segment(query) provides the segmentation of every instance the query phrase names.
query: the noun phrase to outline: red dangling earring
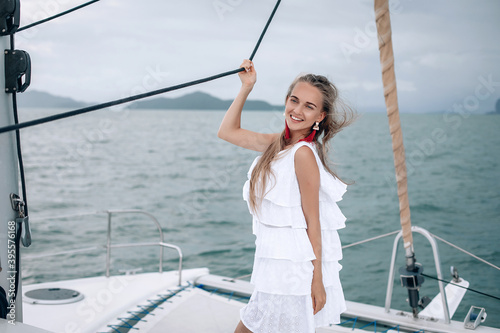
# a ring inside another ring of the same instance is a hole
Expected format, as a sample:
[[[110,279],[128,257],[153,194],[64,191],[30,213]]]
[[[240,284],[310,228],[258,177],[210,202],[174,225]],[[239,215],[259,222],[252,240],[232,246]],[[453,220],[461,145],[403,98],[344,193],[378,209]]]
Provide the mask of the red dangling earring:
[[[298,141],[312,142],[314,139],[316,133],[319,129],[319,123],[317,120],[316,122],[312,129],[313,129],[311,133],[306,137],[303,139]]]
[[[285,139],[290,139],[290,130],[286,121],[285,119]]]
[[[311,135],[309,135],[303,139],[299,140],[299,142],[302,141],[308,142],[312,142],[314,139],[316,132],[316,130],[314,130],[309,134]]]

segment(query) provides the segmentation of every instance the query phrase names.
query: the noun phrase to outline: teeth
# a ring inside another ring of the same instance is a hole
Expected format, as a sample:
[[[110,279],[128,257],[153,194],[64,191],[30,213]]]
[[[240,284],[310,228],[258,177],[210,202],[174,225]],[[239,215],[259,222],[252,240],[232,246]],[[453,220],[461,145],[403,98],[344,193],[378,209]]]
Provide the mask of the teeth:
[[[292,114],[291,117],[293,120],[299,121],[303,121],[302,120],[298,118],[293,116]]]

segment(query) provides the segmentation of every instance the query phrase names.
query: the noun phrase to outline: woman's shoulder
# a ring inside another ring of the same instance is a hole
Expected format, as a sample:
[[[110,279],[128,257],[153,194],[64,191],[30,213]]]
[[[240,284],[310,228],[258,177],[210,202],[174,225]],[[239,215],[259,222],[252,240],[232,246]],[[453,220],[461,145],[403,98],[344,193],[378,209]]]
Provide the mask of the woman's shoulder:
[[[310,148],[310,150],[312,150],[314,154],[317,154],[316,146],[313,142],[309,142],[301,141],[292,146],[288,147],[281,151],[280,152],[279,154],[285,155],[295,155],[297,151],[301,148],[305,146]]]
[[[293,160],[296,173],[298,174],[301,170],[307,174],[311,174],[312,170],[317,170],[319,173],[319,165],[317,156],[314,145],[307,143],[302,144],[300,141],[301,144],[296,146]]]
[[[318,161],[319,157],[314,143],[307,142],[301,141],[279,152],[272,164],[279,166],[284,165],[289,167],[289,163],[294,164],[297,158],[301,159],[305,159],[314,160]]]
[[[296,161],[299,160],[305,160],[303,159],[310,160],[314,160],[316,155],[315,152],[314,146],[313,146],[309,144],[301,144],[301,145],[295,148],[294,158]]]
[[[296,144],[292,147],[292,151],[294,158],[294,160],[301,159],[307,159],[311,160],[314,159],[318,160],[318,155],[317,151],[316,146],[313,142],[307,142],[301,141]]]

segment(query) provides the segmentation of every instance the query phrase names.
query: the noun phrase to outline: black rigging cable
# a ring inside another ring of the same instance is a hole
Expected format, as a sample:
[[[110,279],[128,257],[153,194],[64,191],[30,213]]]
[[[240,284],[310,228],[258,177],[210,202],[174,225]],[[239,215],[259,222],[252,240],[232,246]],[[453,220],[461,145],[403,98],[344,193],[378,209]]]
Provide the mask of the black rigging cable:
[[[40,124],[74,116],[109,107],[133,101],[175,90],[194,85],[206,82],[243,71],[245,68],[238,68],[238,69],[201,79],[161,89],[116,100],[100,104],[71,111],[29,121],[0,128],[0,133],[6,132],[33,126]]]
[[[16,137],[16,144],[20,174],[21,185],[22,191],[22,196],[24,204],[18,206],[19,210],[20,216],[28,216],[27,194],[23,160],[22,155],[21,142],[20,131],[17,129],[15,133]],[[15,272],[14,295],[10,298],[15,301],[18,293],[20,280],[20,241],[22,233],[23,227],[22,223],[17,223],[17,228],[15,236]],[[12,93],[13,108],[14,123],[19,123],[18,116],[17,101],[16,92]],[[15,50],[15,43],[14,36],[12,33],[10,36],[10,44],[11,50]]]
[[[266,33],[269,26],[278,8],[281,1],[282,0],[278,0],[266,24],[263,30],[255,47],[249,59],[250,60],[252,61],[260,45],[263,38]]]
[[[220,78],[244,71],[244,68],[240,68],[229,71],[208,77],[169,87],[163,88],[149,92],[131,96],[124,98],[104,103],[67,112],[16,124],[3,127],[0,128],[0,134],[10,131],[16,130],[41,124],[86,113],[117,105],[137,100],[156,95],[191,86],[214,80]],[[269,18],[251,55],[249,59],[252,61],[267,30],[280,4],[281,0],[278,0]]]
[[[426,277],[439,281],[447,283],[450,283],[455,286],[458,287],[474,292],[497,300],[500,300],[500,297],[499,297],[481,292],[471,288],[461,286],[449,281],[444,280],[433,276],[422,273],[423,276]]]
[[[24,216],[28,216],[27,194],[25,178],[23,158],[22,157],[20,130],[16,130],[16,144],[19,166],[20,172],[22,196],[24,201],[23,210]],[[12,95],[13,109],[14,120],[15,124],[19,123],[18,111],[17,102],[17,96],[15,91]],[[15,50],[15,46],[14,35],[10,35],[10,40],[11,50]]]
[[[31,28],[38,25],[52,20],[80,9],[99,1],[101,0],[93,0],[68,10],[55,15],[39,21],[30,24],[19,28],[18,27],[17,32],[18,32]]]

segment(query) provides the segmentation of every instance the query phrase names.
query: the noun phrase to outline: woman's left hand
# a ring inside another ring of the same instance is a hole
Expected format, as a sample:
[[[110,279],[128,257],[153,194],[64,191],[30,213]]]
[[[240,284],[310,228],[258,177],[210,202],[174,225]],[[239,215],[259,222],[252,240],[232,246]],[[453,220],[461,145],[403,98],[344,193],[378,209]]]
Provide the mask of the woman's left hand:
[[[314,313],[315,314],[317,313],[323,308],[326,303],[326,293],[322,280],[323,279],[313,278],[311,290],[311,294]]]

